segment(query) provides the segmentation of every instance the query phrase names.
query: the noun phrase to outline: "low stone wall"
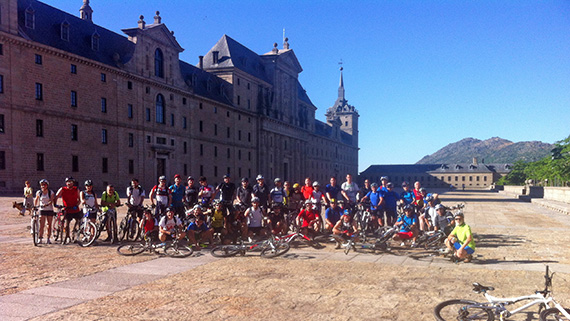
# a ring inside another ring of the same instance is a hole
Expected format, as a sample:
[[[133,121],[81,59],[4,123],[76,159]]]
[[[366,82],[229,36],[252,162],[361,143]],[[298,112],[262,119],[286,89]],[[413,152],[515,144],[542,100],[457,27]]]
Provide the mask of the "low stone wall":
[[[553,200],[559,202],[567,203],[570,204],[570,188],[566,187],[544,187],[544,194],[543,198],[546,200]]]
[[[525,195],[525,186],[503,186],[503,189],[502,189],[505,193],[517,195]]]

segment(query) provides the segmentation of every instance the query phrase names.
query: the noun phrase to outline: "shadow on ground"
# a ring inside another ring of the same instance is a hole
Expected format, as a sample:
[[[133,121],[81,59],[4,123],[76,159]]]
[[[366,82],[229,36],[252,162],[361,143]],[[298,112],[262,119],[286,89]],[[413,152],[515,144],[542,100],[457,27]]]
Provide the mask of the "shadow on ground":
[[[517,246],[520,244],[531,242],[520,236],[507,235],[493,234],[475,234],[474,237],[477,248],[495,248],[513,246]]]

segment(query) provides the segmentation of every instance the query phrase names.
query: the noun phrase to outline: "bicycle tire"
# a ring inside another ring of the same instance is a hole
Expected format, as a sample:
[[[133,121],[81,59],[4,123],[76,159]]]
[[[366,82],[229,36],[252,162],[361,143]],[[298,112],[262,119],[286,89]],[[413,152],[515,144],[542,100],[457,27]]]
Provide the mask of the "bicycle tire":
[[[145,245],[139,243],[135,243],[133,244],[124,244],[120,246],[117,248],[117,252],[121,255],[126,256],[132,256],[137,255],[141,253],[146,249]]]
[[[127,227],[128,221],[128,215],[121,220],[121,221],[118,228],[118,239],[119,241],[123,241],[128,233],[128,225]]]
[[[111,240],[117,240],[117,235],[115,234],[119,234],[117,232],[116,220],[115,219],[111,219],[109,223],[110,227],[110,231],[107,232],[109,233],[107,234],[112,235]]]
[[[550,308],[541,312],[540,315],[539,320],[541,321],[562,320],[567,320],[569,319],[565,319],[565,316],[561,314],[561,312],[556,308]],[[566,313],[570,314],[570,309],[565,309]]]
[[[96,225],[92,222],[88,221],[83,223],[78,232],[78,241],[79,245],[83,247],[87,247],[93,244],[96,238],[97,234],[97,229]]]
[[[240,252],[240,248],[234,245],[220,245],[222,246],[217,246],[213,248],[210,252],[212,256],[217,257],[231,257],[236,255]]]
[[[191,247],[187,246],[183,246],[178,244],[174,245],[170,245],[166,246],[164,250],[165,254],[171,257],[178,258],[183,258],[192,255],[193,251]]]
[[[444,245],[441,237],[436,237],[438,238],[428,239],[423,246],[426,249],[438,249],[442,247]]]
[[[32,230],[32,234],[33,242],[34,246],[38,246],[39,242],[39,220],[36,218],[32,220],[32,227],[31,225]]]
[[[266,258],[271,258],[279,256],[286,253],[290,249],[290,245],[287,243],[277,242],[279,243],[275,243],[273,247],[269,245],[262,250],[260,254],[261,257]]]
[[[127,232],[126,237],[128,241],[134,241],[139,237],[140,231],[140,226],[138,225],[138,221],[134,218],[133,218],[130,220],[130,224],[127,226],[128,228]]]
[[[439,303],[434,309],[434,315],[437,321],[442,321],[457,320],[461,321],[474,320],[481,320],[494,321],[494,316],[492,310],[476,306],[468,307],[471,305],[477,305],[478,302],[467,300],[463,300],[453,299],[455,300],[450,300]]]

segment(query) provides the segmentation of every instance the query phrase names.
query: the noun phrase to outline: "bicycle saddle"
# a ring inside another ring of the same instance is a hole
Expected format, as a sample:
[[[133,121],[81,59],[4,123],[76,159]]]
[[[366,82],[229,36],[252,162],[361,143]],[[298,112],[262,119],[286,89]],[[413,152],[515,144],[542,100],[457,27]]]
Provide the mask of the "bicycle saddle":
[[[489,291],[493,291],[494,289],[494,287],[486,286],[484,286],[478,283],[473,283],[473,291],[477,293],[485,292]]]

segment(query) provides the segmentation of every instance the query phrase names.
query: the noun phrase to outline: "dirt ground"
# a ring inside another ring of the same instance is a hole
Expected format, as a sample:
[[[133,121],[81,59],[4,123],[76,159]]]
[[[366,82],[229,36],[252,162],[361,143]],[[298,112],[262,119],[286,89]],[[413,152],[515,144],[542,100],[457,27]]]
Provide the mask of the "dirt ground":
[[[164,320],[197,318],[201,320],[307,320],[433,320],[432,311],[437,303],[454,298],[481,300],[482,296],[471,291],[471,283],[476,282],[496,287],[495,296],[517,296],[529,294],[543,286],[543,271],[529,269],[530,265],[550,265],[556,273],[556,267],[565,268],[554,276],[554,296],[566,306],[570,308],[570,252],[567,245],[570,240],[570,217],[488,192],[452,192],[441,195],[444,205],[466,202],[465,216],[476,236],[477,250],[473,263],[425,265],[368,263],[364,262],[302,259],[294,256],[269,260],[253,256],[218,260],[190,270],[37,318],[37,320]],[[117,255],[115,246],[105,245],[82,248],[76,245],[49,245],[34,247],[28,232],[29,216],[20,217],[10,204],[15,198],[0,197],[0,264],[2,271],[0,278],[0,296],[19,292],[23,290],[88,275],[115,267],[152,259],[153,256],[124,257]],[[532,320],[538,317],[531,314],[509,320]],[[335,251],[330,244],[324,249],[311,251]],[[411,252],[395,251],[401,256]]]

